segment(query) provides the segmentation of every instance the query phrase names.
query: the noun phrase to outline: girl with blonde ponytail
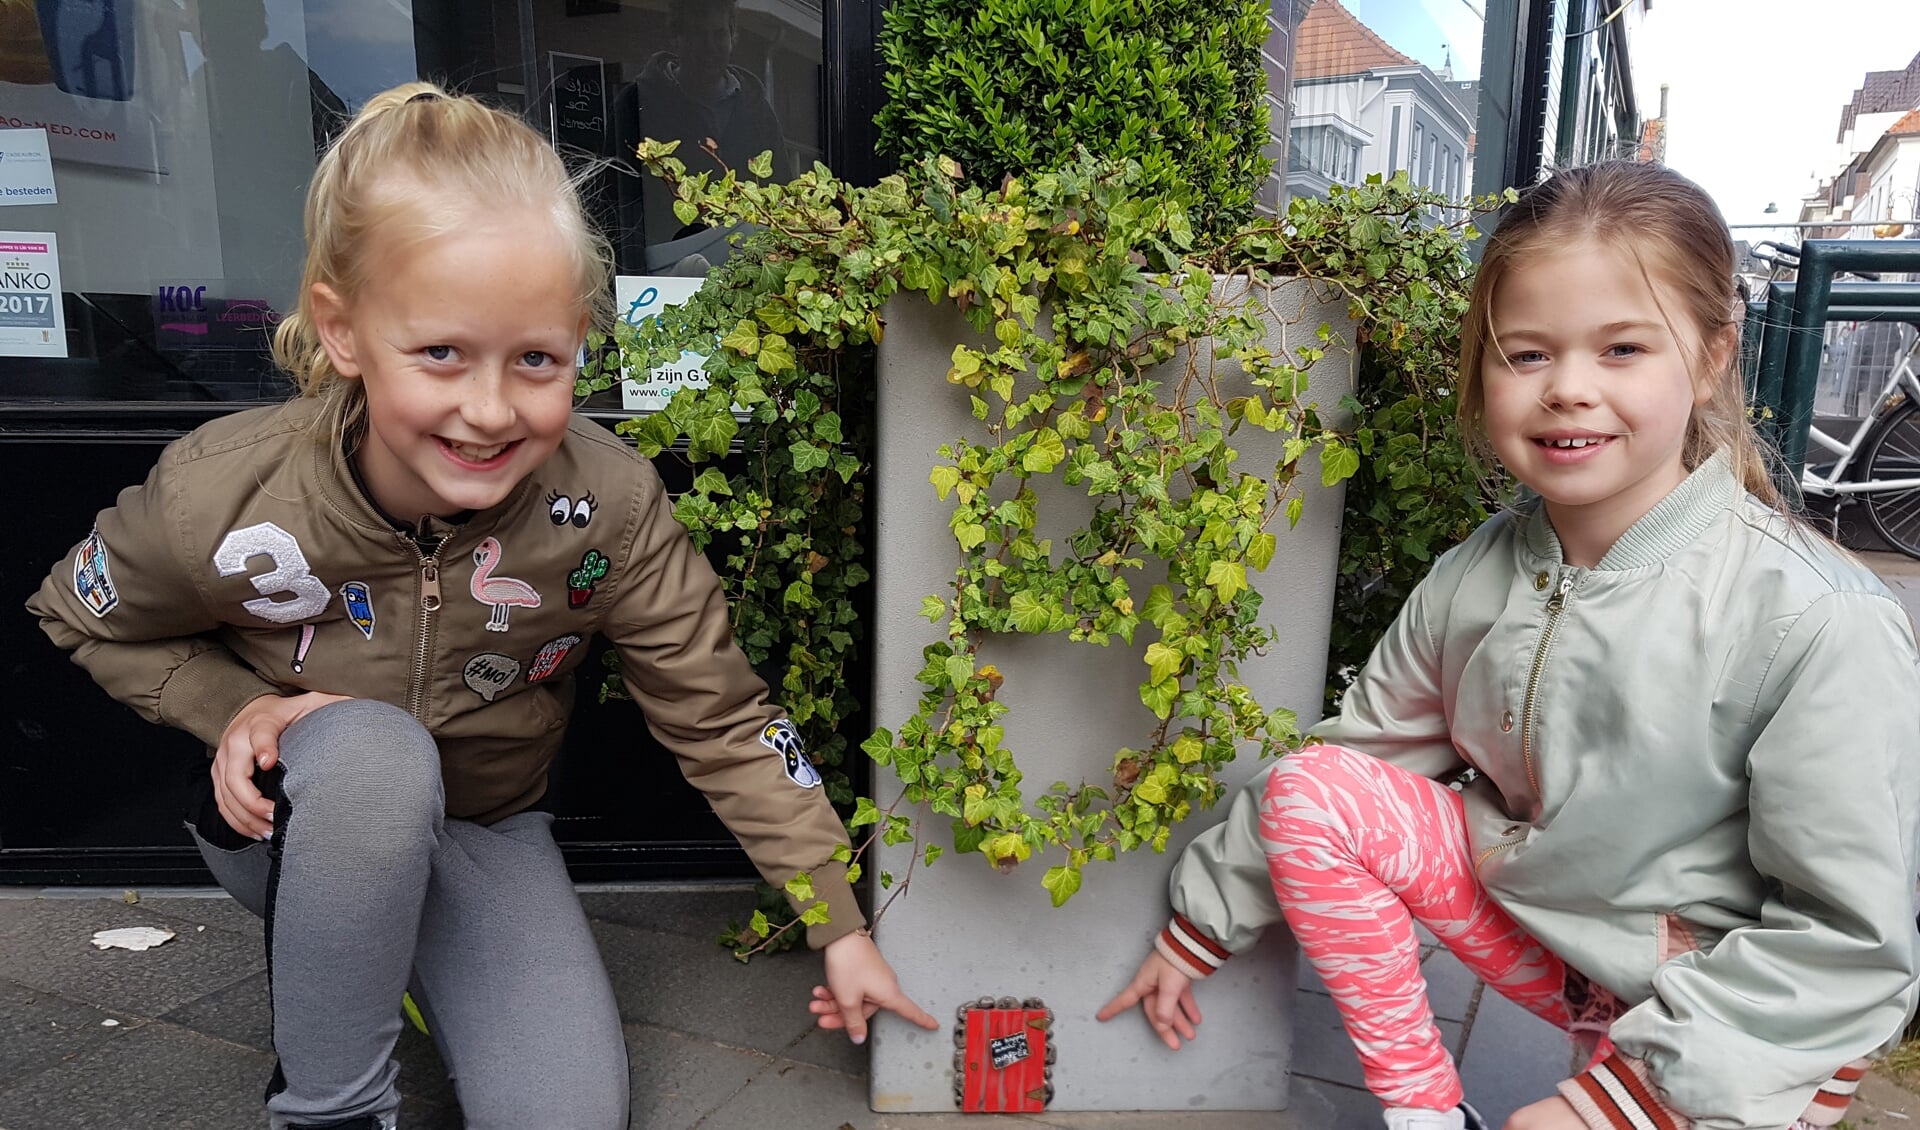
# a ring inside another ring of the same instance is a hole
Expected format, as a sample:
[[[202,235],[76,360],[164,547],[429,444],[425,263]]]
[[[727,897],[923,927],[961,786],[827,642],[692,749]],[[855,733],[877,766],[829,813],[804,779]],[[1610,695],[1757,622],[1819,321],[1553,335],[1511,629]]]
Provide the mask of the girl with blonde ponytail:
[[[265,1105],[271,1130],[392,1130],[401,1106],[392,1054],[409,991],[453,1078],[466,1126],[616,1130],[628,1126],[628,1068],[618,1005],[541,803],[591,637],[605,636],[648,723],[772,884],[810,875],[807,941],[824,951],[825,980],[805,1006],[858,1043],[881,1007],[931,1029],[873,943],[837,852],[846,836],[794,727],[735,645],[720,583],[679,524],[655,469],[602,427],[573,415],[576,364],[588,327],[609,314],[609,259],[557,154],[524,122],[475,100],[417,82],[375,96],[331,146],[317,168],[304,213],[308,255],[298,307],[279,327],[273,348],[302,394],[288,404],[220,418],[169,446],[145,484],[125,491],[28,603],[46,631],[110,693],[154,721],[193,732],[214,751],[206,795],[187,825],[215,878],[265,921],[277,1065]]]

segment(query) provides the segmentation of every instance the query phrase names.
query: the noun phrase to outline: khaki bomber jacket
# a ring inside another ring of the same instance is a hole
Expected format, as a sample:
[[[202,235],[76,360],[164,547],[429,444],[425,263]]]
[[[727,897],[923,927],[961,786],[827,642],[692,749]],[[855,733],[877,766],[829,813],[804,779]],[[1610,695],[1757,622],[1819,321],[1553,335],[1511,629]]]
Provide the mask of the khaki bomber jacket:
[[[808,871],[832,921],[808,930],[815,948],[865,924],[840,865],[829,858],[846,836],[792,727],[734,643],[725,599],[709,562],[693,548],[653,467],[601,426],[577,417],[556,453],[500,504],[457,525],[426,518],[419,536],[440,542],[429,557],[365,499],[317,401],[301,400],[214,420],[168,447],[143,485],[127,488],[27,603],[51,638],[115,697],[152,721],[183,729],[214,745],[240,707],[260,695],[320,691],[384,701],[412,712],[438,740],[449,816],[489,824],[537,802],[567,724],[574,675],[595,633],[617,646],[626,685],[665,744],[771,884]]]

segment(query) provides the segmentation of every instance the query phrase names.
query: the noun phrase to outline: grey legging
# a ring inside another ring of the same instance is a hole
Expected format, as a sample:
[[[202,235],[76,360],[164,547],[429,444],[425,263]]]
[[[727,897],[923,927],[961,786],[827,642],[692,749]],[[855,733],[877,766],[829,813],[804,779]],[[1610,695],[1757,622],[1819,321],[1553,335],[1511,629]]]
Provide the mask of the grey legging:
[[[627,1060],[617,1006],[592,934],[550,833],[551,816],[528,811],[487,826],[445,817],[438,753],[432,738],[410,715],[390,705],[355,699],[321,708],[287,728],[280,742],[282,774],[273,844],[249,842],[224,826],[210,800],[193,833],[209,868],[235,899],[265,918],[274,1046],[281,1062],[266,1103],[270,1126],[321,1125],[371,1115],[376,1125],[391,1126],[400,1106],[392,1050],[401,1029],[401,993],[410,986],[452,1076],[468,1127],[621,1130],[629,1124]]]

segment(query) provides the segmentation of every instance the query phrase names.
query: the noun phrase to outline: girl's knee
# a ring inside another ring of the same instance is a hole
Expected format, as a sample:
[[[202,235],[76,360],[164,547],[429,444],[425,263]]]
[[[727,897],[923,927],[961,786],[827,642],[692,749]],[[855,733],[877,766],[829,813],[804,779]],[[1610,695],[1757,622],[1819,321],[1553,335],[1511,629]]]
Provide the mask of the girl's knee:
[[[1369,756],[1340,746],[1328,745],[1311,745],[1283,757],[1270,769],[1266,789],[1267,800],[1296,800],[1306,795],[1319,795],[1330,785],[1362,779],[1365,773]]]
[[[388,809],[395,818],[435,814],[445,806],[437,743],[416,718],[397,707],[376,700],[352,699],[324,706],[290,724],[280,737],[280,758],[287,775],[283,786],[296,805],[326,804],[336,796],[366,813],[370,806]]]

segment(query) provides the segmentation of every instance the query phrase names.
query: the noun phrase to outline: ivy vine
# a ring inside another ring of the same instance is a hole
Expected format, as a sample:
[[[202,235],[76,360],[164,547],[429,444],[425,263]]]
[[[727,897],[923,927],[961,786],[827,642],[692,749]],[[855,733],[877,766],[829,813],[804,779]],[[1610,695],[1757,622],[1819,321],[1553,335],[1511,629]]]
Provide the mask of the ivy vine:
[[[701,469],[675,509],[700,546],[726,541],[737,632],[752,659],[784,658],[783,700],[853,813],[854,863],[874,839],[926,841],[915,863],[943,854],[919,819],[927,812],[949,820],[953,847],[1007,871],[1038,854],[1058,859],[1041,879],[1059,905],[1078,889],[1084,865],[1141,847],[1163,850],[1173,825],[1220,796],[1218,771],[1246,747],[1277,756],[1301,738],[1291,709],[1257,702],[1236,668],[1274,642],[1250,585],[1304,505],[1298,474],[1311,453],[1327,486],[1366,472],[1406,482],[1420,460],[1392,407],[1350,401],[1359,425],[1337,432],[1305,398],[1307,370],[1338,342],[1326,326],[1285,356],[1264,345],[1269,288],[1293,277],[1347,298],[1363,339],[1424,367],[1452,307],[1428,279],[1463,264],[1468,215],[1400,178],[1291,203],[1288,214],[1242,226],[1219,244],[1199,245],[1180,205],[1143,188],[1140,166],[1081,157],[1058,170],[986,189],[967,185],[944,157],[870,187],[849,186],[820,166],[785,185],[727,174],[687,177],[670,144],[647,141],[637,155],[673,188],[681,221],[741,228],[737,249],[694,298],[637,327],[618,325],[581,377],[585,393],[693,350],[706,353],[710,387],[681,389],[661,412],[620,426],[650,458],[680,444],[696,466],[743,447],[750,470]],[[871,401],[864,347],[884,337],[884,307],[890,300],[953,303],[982,337],[954,344],[949,371],[927,394],[965,396],[985,438],[957,436],[930,456],[928,491],[950,505],[957,566],[951,587],[927,596],[921,611],[947,634],[926,652],[915,715],[872,734],[861,748],[905,786],[891,810],[848,794],[836,726],[854,708],[843,674],[858,637],[851,592],[867,579],[860,542],[868,468],[855,453]],[[1146,641],[1139,698],[1158,720],[1136,747],[1118,750],[1098,781],[1054,782],[1030,794],[1006,738],[991,640],[1004,633],[1058,633],[1087,644]],[[1093,499],[1093,519],[1054,542],[1044,538],[1034,480],[1051,476]],[[1232,445],[1243,428],[1281,435],[1285,453],[1274,465],[1248,466]],[[743,941],[775,931],[758,912]],[[1404,379],[1417,389],[1428,370],[1411,365]],[[1137,584],[1150,564],[1166,581]]]

